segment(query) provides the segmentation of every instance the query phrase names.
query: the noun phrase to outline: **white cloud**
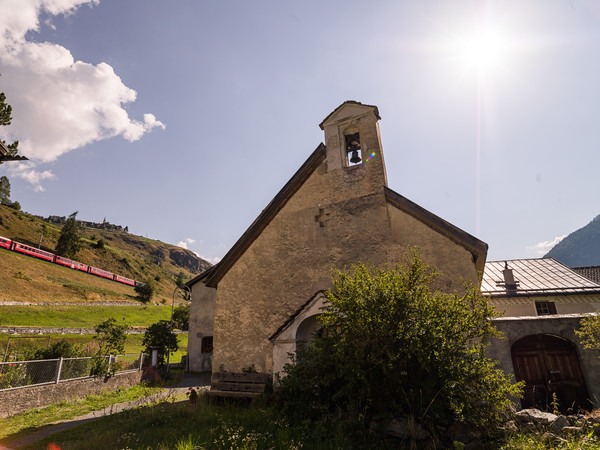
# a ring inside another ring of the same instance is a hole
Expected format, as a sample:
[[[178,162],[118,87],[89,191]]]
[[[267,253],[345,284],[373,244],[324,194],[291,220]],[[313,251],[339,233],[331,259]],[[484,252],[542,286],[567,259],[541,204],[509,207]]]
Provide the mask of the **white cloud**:
[[[214,257],[212,258],[200,255],[200,254],[194,252],[198,257],[203,259],[209,262],[214,265],[220,262],[222,258],[220,257]]]
[[[531,250],[540,255],[544,255],[568,235],[562,235],[564,236],[559,236],[550,241],[543,241],[531,246],[527,246],[527,250]]]
[[[10,175],[19,178],[26,180],[35,186],[35,191],[39,192],[43,192],[45,188],[41,185],[41,181],[55,179],[55,175],[49,170],[40,171],[35,169],[35,164],[30,162],[25,162],[17,164],[5,164]]]
[[[0,47],[1,87],[13,109],[13,123],[2,130],[2,138],[8,141],[19,140],[20,153],[30,158],[34,165],[16,175],[38,185],[43,180],[52,178],[47,171],[34,174],[33,168],[36,164],[54,161],[63,154],[91,143],[119,135],[129,141],[135,141],[155,127],[164,128],[163,124],[152,114],[144,114],[142,122],[131,118],[123,106],[136,100],[137,93],[125,85],[110,65],[102,62],[96,65],[75,60],[67,48],[54,43],[26,41],[26,32],[39,30],[39,15],[73,14],[80,5],[96,5],[100,0],[1,0],[0,5]]]
[[[185,240],[181,241],[179,241],[176,245],[179,247],[186,249],[188,249],[188,245],[190,245],[196,242],[196,240],[195,239],[187,238]]]

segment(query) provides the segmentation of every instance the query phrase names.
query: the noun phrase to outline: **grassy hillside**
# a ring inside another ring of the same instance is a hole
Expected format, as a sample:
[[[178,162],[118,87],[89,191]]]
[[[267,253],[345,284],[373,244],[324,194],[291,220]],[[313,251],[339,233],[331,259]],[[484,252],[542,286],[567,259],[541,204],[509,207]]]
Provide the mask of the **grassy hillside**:
[[[158,304],[171,301],[175,284],[175,278],[181,271],[187,279],[203,271],[211,265],[187,250],[155,240],[145,238],[122,231],[92,228],[81,228],[82,248],[75,259],[90,265],[141,281],[149,279],[155,280],[157,289],[153,302]],[[68,301],[133,301],[135,296],[133,288],[89,275],[6,251],[0,249],[0,270],[3,275],[3,281],[0,285],[0,300],[43,302]],[[41,240],[41,249],[54,252],[62,226],[47,222],[35,216],[0,205],[0,235],[37,248]],[[97,245],[101,239],[104,245]]]

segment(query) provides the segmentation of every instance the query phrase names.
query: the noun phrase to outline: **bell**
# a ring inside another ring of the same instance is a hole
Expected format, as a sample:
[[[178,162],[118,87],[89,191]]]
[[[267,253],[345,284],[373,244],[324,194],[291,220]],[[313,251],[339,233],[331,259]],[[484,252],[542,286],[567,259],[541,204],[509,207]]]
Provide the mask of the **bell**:
[[[355,149],[353,149],[351,157],[350,162],[354,164],[357,164],[361,162],[361,159],[359,155],[358,156],[358,151]]]
[[[356,164],[360,163],[361,159],[358,153],[358,151],[361,147],[360,146],[360,142],[355,138],[350,140],[350,145],[347,147],[349,152],[350,150],[352,153],[350,160],[351,163]]]

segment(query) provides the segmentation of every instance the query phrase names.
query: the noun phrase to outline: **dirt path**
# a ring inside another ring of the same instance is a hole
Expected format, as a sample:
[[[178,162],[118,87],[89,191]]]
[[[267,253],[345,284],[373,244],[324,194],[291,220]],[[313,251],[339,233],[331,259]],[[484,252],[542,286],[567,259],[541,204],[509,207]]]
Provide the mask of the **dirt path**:
[[[177,386],[166,388],[162,391],[147,397],[127,402],[111,405],[106,407],[101,410],[93,411],[84,415],[76,417],[45,426],[41,429],[30,434],[13,440],[4,438],[0,444],[0,450],[11,450],[40,441],[51,435],[76,426],[89,421],[130,409],[136,408],[148,403],[161,399],[168,398],[183,393],[187,392],[189,387],[202,386],[208,390],[210,383],[210,375],[206,374],[185,374],[182,380]]]

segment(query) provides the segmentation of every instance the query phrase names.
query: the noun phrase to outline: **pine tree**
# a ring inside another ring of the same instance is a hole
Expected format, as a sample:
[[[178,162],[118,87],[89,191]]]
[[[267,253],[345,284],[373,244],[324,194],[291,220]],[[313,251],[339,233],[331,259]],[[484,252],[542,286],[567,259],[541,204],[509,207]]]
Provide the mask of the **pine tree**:
[[[55,251],[58,255],[70,258],[74,258],[81,246],[80,238],[78,232],[78,225],[76,219],[77,211],[71,214],[63,226],[61,232]]]
[[[1,178],[0,176],[0,204],[7,205],[11,204],[10,200],[11,188],[10,182],[8,178],[6,176],[2,176]]]
[[[0,125],[10,125],[12,118],[12,106],[6,103],[6,97],[4,93],[0,93]],[[8,156],[13,156],[17,155],[18,149],[18,141],[16,141],[11,144],[7,145],[3,139],[1,143],[5,144],[8,151]],[[0,160],[0,165],[4,162]]]

